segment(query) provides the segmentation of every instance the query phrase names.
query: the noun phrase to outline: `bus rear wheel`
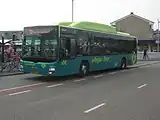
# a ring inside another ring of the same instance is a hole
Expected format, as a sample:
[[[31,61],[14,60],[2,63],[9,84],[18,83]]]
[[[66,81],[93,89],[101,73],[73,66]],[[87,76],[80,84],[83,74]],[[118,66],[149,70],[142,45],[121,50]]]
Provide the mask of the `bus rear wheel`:
[[[126,59],[124,58],[121,60],[121,64],[120,69],[125,69],[127,67],[126,63]]]
[[[88,62],[81,62],[80,68],[79,71],[79,75],[82,77],[86,76],[88,74],[89,70],[89,66]]]

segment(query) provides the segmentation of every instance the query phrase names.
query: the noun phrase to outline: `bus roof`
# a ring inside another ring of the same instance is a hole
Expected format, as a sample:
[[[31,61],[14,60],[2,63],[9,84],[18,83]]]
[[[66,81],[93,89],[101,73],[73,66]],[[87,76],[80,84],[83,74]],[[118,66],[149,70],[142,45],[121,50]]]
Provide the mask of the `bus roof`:
[[[134,37],[136,36],[132,36],[128,33],[127,33],[116,31],[116,28],[112,26],[107,25],[99,23],[91,22],[62,22],[57,25],[59,25],[65,27],[73,28],[78,29],[86,30],[90,31],[101,32],[111,34],[123,36],[132,37],[136,38]]]
[[[68,26],[74,22],[61,22],[57,25],[64,26]]]
[[[136,38],[135,36],[131,36],[130,34],[122,32],[116,31],[116,28],[112,26],[107,25],[99,23],[91,22],[61,22],[57,25],[64,27],[77,29],[90,31],[99,32],[110,34],[115,35],[123,36],[125,37],[129,37]],[[52,27],[48,25],[49,26],[35,26],[25,27],[25,28],[40,27]]]

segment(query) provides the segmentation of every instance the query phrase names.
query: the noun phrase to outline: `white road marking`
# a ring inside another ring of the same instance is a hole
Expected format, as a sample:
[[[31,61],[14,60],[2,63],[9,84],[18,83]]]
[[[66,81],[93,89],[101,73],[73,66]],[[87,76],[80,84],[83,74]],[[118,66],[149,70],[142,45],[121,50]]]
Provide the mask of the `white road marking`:
[[[144,84],[138,87],[136,88],[142,88],[148,85],[146,84]]]
[[[127,69],[130,70],[134,70],[138,68],[136,68],[132,67],[134,68]]]
[[[122,70],[119,72],[125,72],[129,70],[127,70]]]
[[[143,66],[143,68],[150,67],[152,66],[150,65],[146,65],[148,66]]]
[[[17,95],[29,92],[32,90],[26,90],[28,91],[23,91],[10,94],[8,95],[10,96]]]
[[[116,74],[118,72],[109,72],[111,73],[107,73],[110,75]]]
[[[56,84],[48,86],[47,87],[49,88],[56,87],[64,85],[63,83],[59,84]]]
[[[104,77],[102,76],[104,75],[96,75],[98,76],[94,76],[94,78]]]
[[[120,72],[124,72],[131,71],[137,68],[132,68],[130,69],[121,70]]]
[[[146,68],[151,67],[151,65],[147,65],[145,66],[141,66],[138,68]]]
[[[101,103],[103,104],[100,104],[96,106],[85,111],[84,112],[84,113],[88,113],[92,111],[105,105],[107,104],[105,103]]]
[[[74,82],[86,81],[85,80],[87,79],[77,79],[79,80],[74,80]]]
[[[33,87],[33,86],[45,84],[46,83],[38,83],[36,84],[27,85],[23,86],[17,87],[5,89],[0,90],[0,92],[5,92],[6,91],[18,89],[28,87]]]

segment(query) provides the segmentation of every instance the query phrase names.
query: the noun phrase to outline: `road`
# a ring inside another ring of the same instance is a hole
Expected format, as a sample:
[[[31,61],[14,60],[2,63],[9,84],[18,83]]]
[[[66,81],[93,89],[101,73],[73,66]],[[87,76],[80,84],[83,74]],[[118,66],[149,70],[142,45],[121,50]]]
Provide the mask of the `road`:
[[[32,75],[21,75],[2,77],[0,79],[0,119],[5,120],[160,120],[160,113],[159,115],[160,108],[160,83],[159,76],[160,64],[151,64],[153,65],[144,66],[137,68],[132,68],[120,71],[105,71],[96,73],[84,78],[73,77],[62,78],[58,78],[44,77]]]

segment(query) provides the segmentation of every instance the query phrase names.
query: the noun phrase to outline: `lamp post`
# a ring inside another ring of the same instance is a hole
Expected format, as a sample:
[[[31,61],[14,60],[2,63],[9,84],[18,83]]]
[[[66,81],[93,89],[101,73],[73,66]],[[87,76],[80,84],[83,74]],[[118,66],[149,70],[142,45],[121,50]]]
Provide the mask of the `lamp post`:
[[[74,20],[74,0],[72,0],[72,23]]]

